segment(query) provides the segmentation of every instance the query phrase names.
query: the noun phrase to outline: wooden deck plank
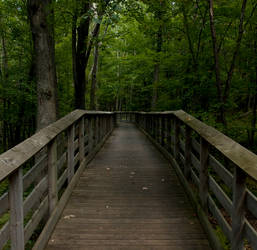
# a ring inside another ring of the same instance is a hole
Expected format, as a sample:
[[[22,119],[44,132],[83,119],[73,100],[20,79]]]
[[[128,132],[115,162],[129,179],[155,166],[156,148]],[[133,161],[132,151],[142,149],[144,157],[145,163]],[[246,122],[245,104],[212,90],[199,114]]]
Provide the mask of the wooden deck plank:
[[[51,250],[66,249],[115,250],[119,249],[128,250],[149,250],[154,249],[158,250],[187,249],[210,249],[209,244],[198,220],[174,172],[166,160],[145,137],[142,133],[131,124],[121,123],[82,175],[72,194],[59,222],[58,223],[46,249]]]

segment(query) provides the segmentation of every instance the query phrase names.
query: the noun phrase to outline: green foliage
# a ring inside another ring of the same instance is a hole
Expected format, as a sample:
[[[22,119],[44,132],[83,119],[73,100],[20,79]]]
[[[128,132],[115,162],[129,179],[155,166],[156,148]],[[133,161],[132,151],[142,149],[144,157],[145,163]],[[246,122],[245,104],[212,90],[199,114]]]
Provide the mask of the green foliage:
[[[228,250],[232,248],[231,247],[228,240],[224,234],[219,226],[216,227],[216,232],[218,239],[219,239],[222,246],[224,250]]]
[[[102,24],[98,39],[93,40],[93,44],[99,43],[99,59],[96,96],[98,109],[107,110],[139,110],[150,111],[153,93],[155,65],[159,63],[159,79],[157,83],[157,97],[156,110],[166,110],[183,109],[247,145],[247,132],[255,130],[250,127],[252,120],[251,116],[242,120],[238,119],[238,115],[248,111],[252,108],[254,95],[256,91],[256,27],[257,22],[255,4],[253,0],[248,1],[244,26],[245,30],[234,72],[228,98],[225,106],[228,123],[227,128],[217,123],[217,118],[221,104],[217,97],[217,89],[215,82],[214,65],[209,22],[208,3],[204,1],[170,1],[148,0],[142,1],[126,0],[105,1],[99,0],[94,2],[89,12],[79,18],[89,18],[91,22],[90,31],[97,24]],[[0,2],[1,11],[0,16],[0,34],[1,40],[5,39],[5,45],[8,61],[6,77],[2,56],[0,87],[0,125],[2,129],[5,123],[7,124],[7,145],[0,147],[1,151],[10,147],[27,137],[35,131],[36,97],[36,81],[33,77],[33,53],[27,13],[26,2],[22,1],[7,0]],[[75,14],[79,14],[81,6],[81,1],[67,0],[57,0],[55,4],[55,36],[56,62],[58,85],[58,105],[59,117],[64,115],[74,109],[74,91],[71,41],[72,37],[72,22]],[[231,1],[214,1],[215,25],[220,54],[221,78],[226,79],[236,43],[242,0]],[[89,103],[89,94],[93,59],[91,55],[87,71],[86,102]],[[161,29],[162,42],[161,51],[156,51],[158,33]],[[99,17],[95,13],[104,9],[108,2],[103,17]],[[1,52],[5,49],[1,42]],[[23,132],[18,136],[18,130]]]

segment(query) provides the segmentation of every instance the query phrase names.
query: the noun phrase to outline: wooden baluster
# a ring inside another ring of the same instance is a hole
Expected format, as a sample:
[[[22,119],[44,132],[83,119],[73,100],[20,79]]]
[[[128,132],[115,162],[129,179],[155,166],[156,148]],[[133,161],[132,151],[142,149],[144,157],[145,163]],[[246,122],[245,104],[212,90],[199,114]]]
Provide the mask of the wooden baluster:
[[[118,117],[116,113],[114,115],[114,126],[117,127],[118,121]]]
[[[83,162],[85,154],[85,139],[84,135],[85,125],[84,126],[85,122],[85,121],[84,117],[82,117],[79,123],[79,139],[78,137],[79,141],[79,163],[81,164]]]
[[[109,116],[108,121],[108,127],[109,133],[111,130],[111,122],[112,118],[113,117]]]
[[[154,136],[154,120],[152,115],[150,116],[151,118],[151,134],[153,138]]]
[[[185,133],[185,160],[184,175],[188,180],[191,174],[191,159],[192,141],[191,137],[192,131],[192,129],[188,126],[186,126]]]
[[[161,142],[161,146],[164,147],[165,143],[165,132],[166,134],[165,126],[165,122],[166,118],[163,114],[160,118],[161,126],[161,138],[160,136]]]
[[[104,115],[101,115],[100,120],[100,138],[102,142],[102,138],[104,137]]]
[[[157,137],[156,132],[157,131],[156,128],[156,120],[154,115],[152,115],[153,121],[153,137],[155,141]]]
[[[146,118],[147,122],[146,120],[147,125],[147,129],[146,127],[147,130],[147,133],[150,134],[150,122],[149,115],[146,115]]]
[[[175,116],[174,119],[174,157],[177,162],[179,159],[179,138],[180,126],[179,121]]]
[[[97,140],[97,145],[101,140],[101,117],[99,114],[97,121],[98,122],[97,127],[97,133],[98,131]]]
[[[104,118],[104,136],[108,133],[107,128],[107,121],[108,115],[105,115]]]
[[[110,116],[108,116],[107,119],[107,130],[109,134],[110,131]]]
[[[94,145],[95,147],[98,143],[98,133],[99,129],[98,124],[99,126],[98,121],[98,116],[95,116],[94,123],[95,124],[94,128],[95,140]]]
[[[9,178],[9,195],[10,217],[10,229],[11,249],[14,250],[23,250],[24,248],[24,230],[23,223],[24,225],[23,206],[23,182],[22,169],[21,167],[13,173]]]
[[[208,173],[209,153],[209,144],[206,140],[201,137],[200,144],[200,174],[199,178],[200,182],[199,193],[202,206],[205,212],[208,212]]]
[[[88,119],[88,124],[87,122],[88,126],[88,155],[92,150],[92,146],[93,148],[92,143],[92,116],[89,116]]]
[[[159,119],[158,115],[155,116],[156,128],[156,141],[158,144],[159,138]]]
[[[113,119],[111,115],[109,117],[109,133],[112,129],[112,119]]]
[[[48,211],[50,216],[56,206],[56,205],[58,201],[57,180],[57,142],[55,138],[54,140],[49,143],[48,146],[48,199],[49,209]]]
[[[96,117],[95,114],[92,118],[92,134],[93,136],[92,143],[93,149],[95,147],[96,143]]]
[[[239,168],[240,167],[235,166],[234,168],[233,187],[233,200],[232,221],[232,232],[231,249],[234,250],[239,250],[244,249],[244,237],[243,233],[245,217],[245,208],[246,186],[246,175],[244,171]]]
[[[75,125],[73,124],[68,130],[68,161],[67,159],[68,167],[68,182],[70,183],[71,179],[72,180],[74,173],[74,145],[75,129]]]
[[[112,114],[112,129],[114,129],[116,125],[116,121],[115,114]]]
[[[169,115],[167,118],[167,132],[166,130],[167,134],[167,148],[168,152],[171,152],[171,125],[172,127],[171,122],[171,118]]]
[[[157,134],[156,132],[157,136],[157,143],[159,143],[160,139],[160,122],[159,115],[156,116],[157,126]]]

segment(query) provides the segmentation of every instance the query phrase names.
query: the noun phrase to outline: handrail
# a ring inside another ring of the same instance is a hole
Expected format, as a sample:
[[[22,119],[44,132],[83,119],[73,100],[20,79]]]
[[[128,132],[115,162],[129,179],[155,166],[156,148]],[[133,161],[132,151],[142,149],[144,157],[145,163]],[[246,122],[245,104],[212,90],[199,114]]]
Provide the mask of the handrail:
[[[12,249],[22,250],[42,220],[46,222],[43,229],[34,246],[33,249],[43,249],[48,240],[53,229],[72,191],[86,164],[90,161],[106,140],[114,128],[116,123],[116,114],[111,112],[76,110],[43,129],[42,129],[26,140],[4,153],[0,155],[0,187],[7,186],[6,192],[0,194],[0,219],[7,221],[0,228],[0,249],[2,249],[10,239]],[[29,221],[24,226],[24,218]],[[9,184],[5,181],[8,180]]]
[[[257,155],[256,155],[215,129],[207,125],[183,111],[179,110],[177,111],[155,112],[117,112],[118,119],[122,120],[133,121],[147,136],[167,158],[171,163],[196,208],[198,216],[204,227],[215,250],[216,249],[222,249],[221,243],[213,229],[214,226],[208,220],[209,217],[214,217],[218,225],[231,245],[232,250],[244,249],[246,243],[254,249],[257,249],[257,230],[256,226],[257,212],[257,197],[248,187],[248,178],[257,185]]]
[[[211,126],[209,126],[187,113],[182,110],[177,111],[155,112],[137,112],[138,114],[159,115],[173,115],[177,117],[182,122],[187,125],[195,131],[211,145],[215,147],[218,150],[231,161],[248,174],[252,178],[257,181],[257,155],[247,149]]]
[[[32,136],[9,150],[0,155],[0,182],[6,178],[12,173],[16,170],[44,147],[52,140],[62,132],[83,116],[86,115],[94,115],[115,114],[111,112],[90,111],[78,110],[74,110],[74,111],[57,121],[42,129]]]

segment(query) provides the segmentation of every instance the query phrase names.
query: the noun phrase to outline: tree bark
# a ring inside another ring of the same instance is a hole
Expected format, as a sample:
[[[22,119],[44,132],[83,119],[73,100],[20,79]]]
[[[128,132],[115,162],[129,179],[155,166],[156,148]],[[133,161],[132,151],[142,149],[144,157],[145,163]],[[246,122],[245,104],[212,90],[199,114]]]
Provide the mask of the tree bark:
[[[97,74],[98,68],[99,50],[99,44],[98,41],[95,45],[94,52],[94,61],[92,73],[92,78],[90,94],[90,109],[92,110],[96,110],[96,102],[95,97],[97,82]]]
[[[54,29],[54,25],[53,0],[28,0],[27,4],[28,12],[28,16],[30,21],[30,25],[32,34],[33,44],[35,56],[35,61],[37,89],[37,130],[38,130],[48,125],[56,120],[57,114],[57,88],[56,69],[55,64]]]
[[[2,34],[2,74],[3,84],[7,84],[6,83],[8,79],[8,59],[7,54],[6,43],[4,34]],[[7,111],[7,101],[4,95],[3,98],[3,129],[3,149],[5,152],[8,148],[8,127],[6,115]]]
[[[248,0],[243,0],[241,11],[241,15],[240,19],[239,30],[238,36],[231,63],[229,71],[227,75],[227,79],[225,84],[225,88],[223,97],[223,101],[225,104],[229,96],[229,92],[230,90],[232,78],[235,66],[236,59],[238,55],[244,30],[243,24],[244,22],[245,12],[247,1]]]
[[[255,131],[256,127],[257,113],[257,59],[255,59],[255,86],[253,100],[252,111],[251,128],[249,132],[248,131],[249,143],[250,147],[253,147],[255,144]],[[257,42],[255,39],[254,44],[254,49],[255,55],[257,52]]]
[[[154,110],[156,109],[157,102],[158,96],[158,87],[160,75],[160,53],[162,50],[162,28],[161,23],[158,31],[157,34],[157,45],[156,49],[157,57],[155,61],[154,68],[154,78],[153,89],[152,102],[151,109]]]
[[[213,0],[209,0],[209,7],[210,25],[212,40],[213,50],[215,69],[216,82],[217,94],[220,106],[219,108],[219,112],[218,121],[223,123],[225,126],[226,122],[224,108],[222,94],[222,85],[220,73],[219,53],[217,42],[216,29],[215,30],[214,19]]]
[[[72,42],[73,64],[73,74],[75,90],[75,108],[81,109],[85,109],[85,98],[87,81],[86,80],[86,70],[88,63],[89,58],[93,45],[93,41],[98,35],[100,28],[100,23],[97,23],[94,28],[92,34],[90,41],[89,38],[89,33],[90,19],[89,15],[90,5],[89,1],[82,1],[82,6],[77,6],[82,8],[79,13],[79,17],[86,16],[86,18],[80,18],[79,25],[77,22],[77,16],[75,12],[72,27]],[[99,11],[99,19],[101,19],[106,8],[110,1],[108,0],[104,2],[103,7]]]
[[[72,35],[73,61],[73,72],[75,92],[75,108],[80,109],[85,109],[85,99],[86,79],[85,72],[87,64],[86,56],[89,31],[90,20],[89,16],[81,19],[79,24],[77,24],[77,20],[74,16],[72,31]],[[80,16],[84,16],[87,15],[90,8],[90,5],[88,1],[85,1],[81,9]]]

